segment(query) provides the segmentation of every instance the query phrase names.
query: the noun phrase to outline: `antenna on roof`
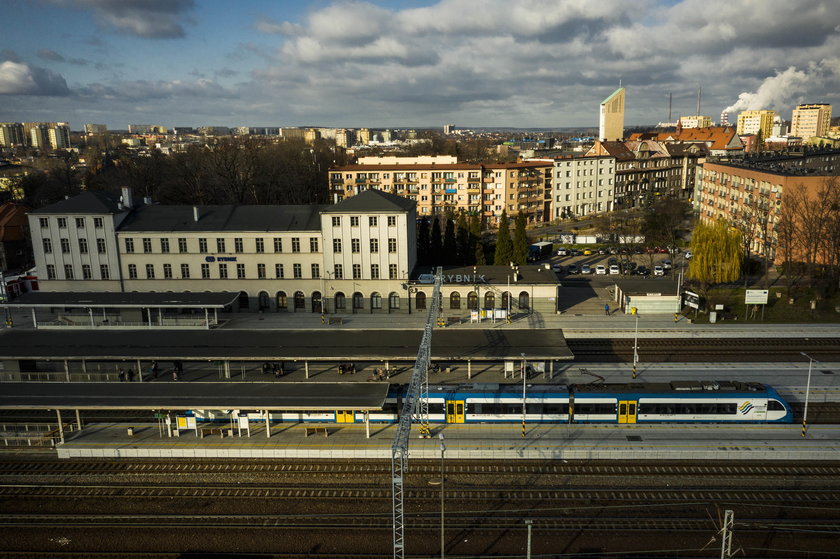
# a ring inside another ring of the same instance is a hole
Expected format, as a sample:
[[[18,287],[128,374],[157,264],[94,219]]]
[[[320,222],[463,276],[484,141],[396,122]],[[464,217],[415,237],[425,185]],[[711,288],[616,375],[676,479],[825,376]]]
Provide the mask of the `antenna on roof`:
[[[701,95],[702,89],[699,85],[698,88],[697,109],[697,113],[698,117],[701,113]]]
[[[672,93],[669,92],[669,106],[668,111],[669,113],[667,122],[670,123],[672,122]]]

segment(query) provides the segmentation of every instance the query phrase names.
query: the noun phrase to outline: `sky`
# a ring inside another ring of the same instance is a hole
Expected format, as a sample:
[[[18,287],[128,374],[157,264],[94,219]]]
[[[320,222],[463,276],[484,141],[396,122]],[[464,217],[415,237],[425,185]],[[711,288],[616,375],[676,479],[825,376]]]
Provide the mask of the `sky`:
[[[294,126],[419,128],[435,126],[549,128],[598,126],[599,104],[621,84],[626,88],[626,125],[631,126],[667,121],[669,93],[672,97],[672,118],[697,114],[698,89],[702,87],[701,112],[717,121],[725,108],[733,115],[743,109],[776,109],[788,120],[796,103],[831,103],[840,114],[840,0],[294,0],[0,0],[0,122],[67,121],[77,131],[86,123],[104,123],[111,129],[126,129],[128,124],[158,124],[166,126]]]

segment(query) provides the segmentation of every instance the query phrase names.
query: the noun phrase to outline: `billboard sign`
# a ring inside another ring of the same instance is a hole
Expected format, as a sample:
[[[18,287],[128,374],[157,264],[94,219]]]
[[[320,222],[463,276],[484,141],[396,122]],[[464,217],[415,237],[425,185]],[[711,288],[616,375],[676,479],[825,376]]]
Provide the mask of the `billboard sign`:
[[[763,290],[747,289],[745,296],[745,304],[750,305],[752,304],[757,305],[766,305],[768,301],[769,290]]]

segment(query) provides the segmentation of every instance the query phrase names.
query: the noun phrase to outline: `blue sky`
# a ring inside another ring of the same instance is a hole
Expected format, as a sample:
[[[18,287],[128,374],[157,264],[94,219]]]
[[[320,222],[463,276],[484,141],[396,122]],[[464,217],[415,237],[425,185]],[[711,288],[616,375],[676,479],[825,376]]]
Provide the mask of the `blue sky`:
[[[597,126],[599,102],[622,82],[627,88],[627,124],[654,123],[668,118],[668,93],[673,93],[673,117],[696,113],[697,87],[703,86],[702,113],[717,119],[723,109],[773,108],[789,119],[792,107],[801,102],[828,102],[840,107],[840,11],[836,0],[411,0],[398,1],[182,0],[0,0],[4,31],[0,43],[0,121],[69,121],[74,130],[89,122],[104,123],[114,130],[135,123],[181,126],[215,125],[419,127],[439,125],[544,127]]]

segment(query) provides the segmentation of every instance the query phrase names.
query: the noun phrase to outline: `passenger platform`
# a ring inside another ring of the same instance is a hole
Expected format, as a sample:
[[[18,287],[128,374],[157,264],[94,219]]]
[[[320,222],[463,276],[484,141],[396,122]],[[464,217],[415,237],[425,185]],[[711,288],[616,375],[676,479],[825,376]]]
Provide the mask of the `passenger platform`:
[[[528,424],[523,438],[520,424],[433,424],[431,439],[420,439],[418,426],[413,426],[409,449],[411,459],[440,459],[439,432],[445,436],[446,459],[517,460],[697,460],[816,461],[837,460],[840,455],[840,426],[816,425],[808,427],[807,438],[801,437],[801,425],[598,425]],[[251,426],[250,437],[234,428],[232,437],[225,427],[202,437],[193,430],[180,430],[180,436],[167,437],[165,431],[156,425],[87,424],[82,431],[68,435],[66,442],[57,446],[58,458],[131,458],[192,459],[196,458],[317,459],[390,459],[396,425],[370,423],[369,438],[364,424],[325,424],[327,435],[307,433],[308,424],[296,423],[272,424],[270,437],[266,437],[264,424]],[[133,436],[128,435],[128,427],[133,427]]]

